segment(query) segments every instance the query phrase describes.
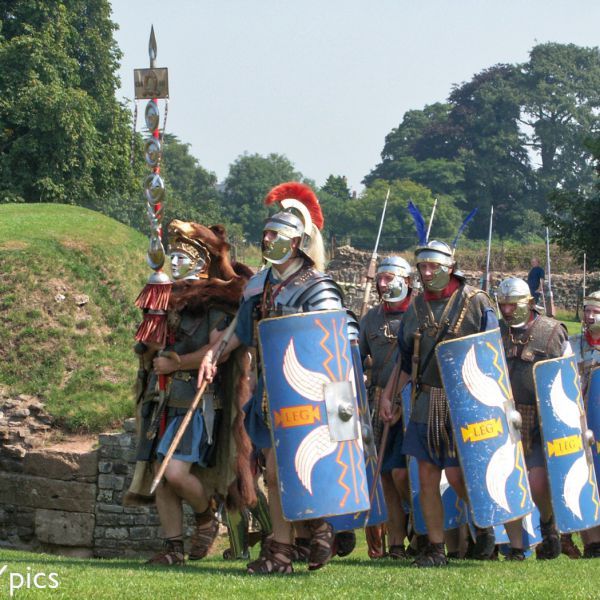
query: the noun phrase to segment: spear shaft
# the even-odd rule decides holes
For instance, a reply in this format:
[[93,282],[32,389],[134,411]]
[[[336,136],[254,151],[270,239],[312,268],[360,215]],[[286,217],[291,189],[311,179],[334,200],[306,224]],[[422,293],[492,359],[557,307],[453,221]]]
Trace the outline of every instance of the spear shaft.
[[437,201],[437,197],[434,201],[434,203],[430,217],[426,236],[426,240],[429,240],[429,237],[434,217],[436,210],[438,199]]
[[378,256],[377,253],[388,201],[390,194],[390,188],[388,188],[383,208],[376,240],[374,248],[366,271],[364,277],[364,284],[365,286],[363,300],[360,313],[360,319],[367,313],[372,285],[372,283],[375,278],[376,265]]
[[488,241],[485,276],[484,287],[484,291],[489,292],[490,286],[490,267],[491,247],[493,224],[493,205],[491,206],[489,228]]
[[546,316],[554,317],[555,310],[554,303],[552,287],[551,282],[551,269],[550,254],[549,231],[546,226],[546,239],[547,277],[547,281],[549,298],[547,310],[548,315]]

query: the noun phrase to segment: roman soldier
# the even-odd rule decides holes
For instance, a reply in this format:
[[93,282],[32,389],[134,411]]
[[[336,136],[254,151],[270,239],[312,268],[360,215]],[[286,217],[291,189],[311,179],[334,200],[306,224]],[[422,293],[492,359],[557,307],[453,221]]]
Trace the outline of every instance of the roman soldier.
[[[323,225],[323,218],[317,198],[309,187],[300,183],[290,182],[274,187],[264,200],[267,205],[278,205],[279,211],[267,218],[263,231],[261,252],[266,266],[248,282],[239,311],[235,331],[225,348],[224,354],[239,346],[251,348],[257,345],[257,324],[266,318],[342,308],[342,291],[330,277],[322,273],[324,252],[320,229]],[[246,407],[246,428],[255,446],[263,451],[266,461],[266,476],[272,525],[272,537],[258,559],[248,564],[247,573],[252,574],[288,574],[293,572],[292,560],[298,556],[293,540],[294,527],[298,538],[309,538],[308,570],[318,570],[331,559],[334,540],[333,528],[324,518],[292,522],[284,520],[270,429],[271,425],[267,407],[264,374],[259,356],[257,367],[257,385],[251,400]],[[213,357],[218,345],[214,345],[204,356],[198,375],[210,381],[216,372]]]
[[[376,287],[381,303],[368,311],[361,321],[359,342],[362,360],[370,359],[371,368],[370,385],[368,390],[370,404],[374,418],[378,420],[378,407],[381,393],[389,379],[397,356],[397,338],[401,318],[410,305],[412,293],[411,282],[412,268],[406,260],[398,256],[388,256],[383,259],[377,269],[376,278]],[[402,418],[396,418],[394,424],[390,427],[382,466],[381,477],[388,513],[387,527],[389,548],[388,555],[394,559],[401,559],[406,557],[404,546],[406,535],[406,516],[402,507],[402,499],[410,503],[406,458],[402,452],[403,434]],[[369,556],[374,559],[383,555],[383,548],[378,551],[369,545]],[[380,447],[381,427],[374,425],[376,447]]]
[[[486,293],[467,284],[464,277],[457,269],[454,253],[457,237],[451,247],[446,243],[421,237],[415,252],[415,262],[424,290],[423,294],[416,296],[403,317],[398,335],[399,359],[382,395],[380,413],[383,420],[392,421],[391,396],[397,369],[400,369],[399,390],[412,378],[413,391],[411,416],[405,433],[403,452],[417,458],[421,492],[420,497],[429,539],[429,544],[413,564],[418,567],[442,566],[448,563],[444,548],[443,509],[440,491],[441,474],[444,469],[448,481],[460,497],[467,501],[467,495],[458,459],[450,421],[448,404],[435,356],[435,349],[442,341],[462,337],[497,327],[497,318]],[[483,559],[491,558],[496,543],[492,528],[478,529],[473,557]]]
[[[537,559],[555,559],[561,554],[561,542],[554,520],[538,415],[534,379],[534,364],[542,360],[559,357],[571,352],[565,326],[556,320],[541,314],[526,282],[516,277],[509,277],[501,282],[498,288],[497,299],[501,315],[501,330],[508,370],[516,407],[522,418],[521,435],[532,497],[539,510],[542,541],[537,550]],[[511,549],[508,559],[524,560],[521,525],[519,520],[505,524],[510,539]]]
[[[172,221],[168,227],[169,247],[173,284],[167,315],[167,337],[165,346],[152,343],[138,344],[136,351],[140,356],[140,391],[138,409],[140,422],[136,474],[125,500],[127,504],[138,504],[141,499],[149,500],[147,487],[148,475],[160,465],[197,391],[198,366],[203,355],[237,310],[243,289],[252,271],[240,263],[231,264],[224,227]],[[218,524],[214,514],[213,497],[225,497],[235,477],[231,470],[230,441],[232,433],[247,455],[250,444],[244,433],[241,408],[232,401],[236,394],[247,396],[247,369],[244,364],[245,358],[241,353],[230,358],[218,376],[205,391],[200,406],[195,411],[156,491],[156,504],[164,537],[164,549],[149,560],[148,564],[181,565],[185,562],[184,541],[183,501],[190,505],[195,514],[195,525],[189,551],[189,560],[198,560],[206,556],[218,532]],[[167,378],[167,386],[159,386],[160,377]]]
[[[581,378],[581,385],[586,404],[586,409],[589,409],[589,401],[590,381],[592,372],[600,363],[600,291],[595,291],[586,296],[583,301],[583,328],[582,333],[570,338],[571,344],[578,361]],[[580,532],[584,546],[583,558],[600,558],[600,526]]]

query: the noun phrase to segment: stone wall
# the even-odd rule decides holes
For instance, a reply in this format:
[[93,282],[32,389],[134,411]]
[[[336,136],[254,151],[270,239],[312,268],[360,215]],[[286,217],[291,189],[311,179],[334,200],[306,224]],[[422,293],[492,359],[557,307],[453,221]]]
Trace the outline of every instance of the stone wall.
[[[132,418],[124,422],[124,431],[104,434],[83,441],[57,440],[51,417],[45,412],[39,399],[24,395],[12,399],[0,386],[0,546],[83,557],[148,556],[161,548],[162,536],[155,507],[123,507],[123,497],[129,486],[135,465],[135,422]],[[185,513],[187,535],[191,533],[193,512],[186,506]]]
[[0,546],[83,556],[91,556],[93,552],[97,471],[97,455],[95,451],[70,451],[67,444],[45,449],[40,447],[50,437],[52,430],[52,418],[45,412],[39,399],[25,394],[11,399],[4,389],[0,389]]
[[[360,312],[364,294],[364,286],[361,282],[370,258],[370,253],[358,250],[348,246],[342,246],[337,249],[336,254],[329,264],[327,271],[344,289],[347,305],[356,313]],[[552,275],[552,286],[554,301],[556,307],[574,312],[581,309],[582,285],[582,273],[557,273]],[[528,272],[512,272],[508,273],[492,272],[490,276],[492,291],[504,277],[514,276],[526,279]],[[586,289],[588,293],[593,291],[600,290],[600,272],[587,273]],[[470,284],[479,286],[482,273],[471,271],[465,271],[465,276]],[[370,305],[377,303],[377,294],[373,286],[370,297]]]

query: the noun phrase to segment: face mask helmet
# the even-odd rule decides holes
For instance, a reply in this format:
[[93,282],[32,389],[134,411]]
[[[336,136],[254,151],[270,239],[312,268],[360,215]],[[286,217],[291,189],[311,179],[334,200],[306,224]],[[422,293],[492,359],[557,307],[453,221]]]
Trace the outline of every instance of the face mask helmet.
[[264,232],[270,231],[276,234],[274,238],[268,241],[263,238],[262,247],[262,255],[265,260],[273,264],[283,264],[293,256],[293,246],[292,241],[296,238],[302,240],[304,233],[304,224],[300,218],[292,212],[286,210],[275,214],[268,218],[264,227]]
[[585,297],[583,303],[584,309],[585,327],[596,339],[600,334],[600,312],[588,312],[589,318],[586,314],[586,308],[591,308],[600,309],[600,291],[596,291]]
[[426,282],[421,278],[424,288],[429,291],[440,292],[449,284],[452,268],[455,266],[454,253],[450,246],[444,242],[435,240],[431,240],[415,250],[415,260],[417,267],[421,263],[435,263],[437,267],[431,280]]
[[210,264],[210,254],[206,246],[198,240],[188,237],[176,228],[170,225],[168,232],[169,238],[168,251],[171,261],[171,270],[173,279],[177,280],[190,278],[207,277]]
[[[502,281],[499,285],[496,295],[497,301],[500,307],[500,311],[505,322],[511,327],[517,328],[522,327],[528,323],[531,314],[533,298],[531,295],[528,284],[520,278],[510,277]],[[510,317],[506,317],[502,311],[502,304],[515,304],[516,308]]]
[[[412,275],[412,269],[409,263],[401,257],[395,256],[389,256],[384,258],[378,267],[376,277],[378,293],[384,302],[393,303],[402,302],[408,295],[410,291],[410,287],[406,280]],[[390,274],[394,277],[387,282],[385,289],[383,291],[380,282],[382,274]]]

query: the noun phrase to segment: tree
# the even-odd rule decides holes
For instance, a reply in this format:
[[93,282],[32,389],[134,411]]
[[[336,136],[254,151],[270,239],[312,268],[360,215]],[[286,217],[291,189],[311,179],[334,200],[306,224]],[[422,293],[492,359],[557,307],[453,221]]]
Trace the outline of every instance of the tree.
[[[385,197],[389,188],[390,194],[380,241],[380,249],[390,251],[404,250],[415,245],[417,241],[414,224],[407,208],[409,200],[417,205],[428,223],[435,199],[430,191],[425,187],[408,180],[398,180],[390,183],[383,180],[375,180],[359,198],[335,205],[322,201],[325,218],[325,227],[328,235],[335,235],[339,243],[349,238],[353,246],[366,249],[373,249],[381,217]],[[450,197],[439,197],[431,234],[451,241],[458,230],[461,220],[461,214]]]
[[555,190],[549,197],[550,210],[545,219],[546,223],[551,229],[553,239],[563,248],[569,251],[582,262],[584,252],[587,256],[587,268],[591,270],[600,268],[600,247],[597,242],[600,237],[600,184],[598,180],[600,173],[600,136],[587,144],[590,152],[596,162],[596,182],[593,190],[570,191],[564,190]]
[[363,183],[368,186],[377,179],[391,181],[395,179],[411,179],[431,189],[434,194],[456,194],[463,177],[463,168],[459,160],[459,147],[455,144],[456,132],[450,119],[452,106],[450,104],[436,103],[427,106],[422,110],[412,110],[406,112],[400,125],[388,134],[381,154],[382,160],[364,179]]
[[271,188],[286,181],[304,181],[302,174],[296,171],[293,164],[283,155],[272,153],[265,157],[258,154],[246,154],[238,157],[230,167],[228,175],[224,182],[222,196],[225,213],[229,215],[232,220],[240,224],[247,239],[259,241],[261,237],[264,221],[270,211],[263,204],[264,198]]
[[329,176],[320,191],[331,195],[343,201],[351,199],[351,193],[345,176],[339,176],[329,175]]
[[463,205],[466,211],[478,207],[478,213],[470,230],[473,237],[483,238],[487,237],[489,209],[493,204],[496,217],[496,233],[503,237],[511,234],[522,222],[523,208],[532,188],[532,174],[523,134],[519,128],[520,105],[516,82],[517,74],[514,66],[498,64],[475,75],[471,81],[454,88],[449,97],[452,107],[450,118],[453,123],[461,161],[464,167],[464,181],[462,185],[465,201]]
[[119,53],[113,38],[115,26],[110,20],[109,0],[11,0],[0,5],[0,174],[0,202],[60,202],[84,205],[121,218],[127,223],[134,215],[131,200],[139,189],[139,181],[129,164],[130,133],[130,114],[115,99]]
[[165,219],[166,223],[174,218],[186,221],[195,221],[207,224],[212,224],[229,220],[220,207],[220,198],[217,188],[217,176],[200,166],[198,160],[189,153],[189,144],[180,142],[174,134],[166,134],[163,139],[164,149],[161,171],[166,186]]
[[587,48],[569,44],[548,43],[535,46],[530,53],[530,61],[520,66],[520,87],[522,95],[522,106],[521,121],[528,133],[527,145],[538,154],[541,163],[537,171],[537,206],[543,208],[547,197],[553,190],[577,191],[591,187],[594,178],[593,159],[586,142],[587,137],[600,133],[600,50],[596,48]]

